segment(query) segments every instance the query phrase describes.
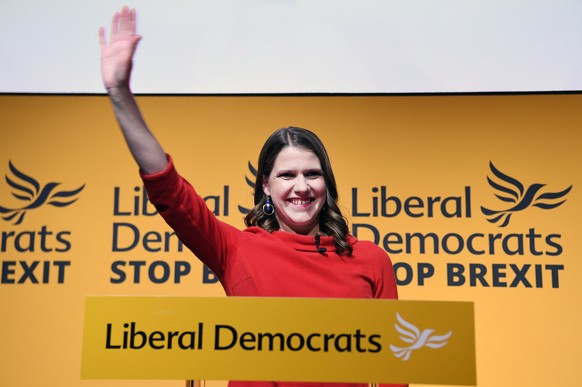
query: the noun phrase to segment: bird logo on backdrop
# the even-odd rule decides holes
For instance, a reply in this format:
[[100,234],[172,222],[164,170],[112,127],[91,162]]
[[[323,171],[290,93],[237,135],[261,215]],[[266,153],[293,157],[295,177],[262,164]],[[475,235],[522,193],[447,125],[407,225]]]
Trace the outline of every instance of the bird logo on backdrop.
[[5,179],[8,185],[13,189],[12,196],[21,201],[23,205],[17,208],[8,208],[0,205],[0,217],[7,222],[11,222],[15,225],[21,224],[28,211],[36,209],[44,205],[49,205],[57,207],[65,207],[73,203],[78,199],[77,195],[84,189],[85,185],[73,190],[63,191],[65,190],[58,191],[57,189],[61,183],[54,182],[50,182],[41,187],[40,183],[36,179],[18,170],[9,160],[9,168],[12,176],[5,175]]
[[[245,180],[248,186],[253,190],[255,185],[254,180],[255,178],[256,180],[257,173],[257,169],[253,166],[251,162],[249,161],[248,163],[248,167],[250,172],[252,176],[252,179],[247,176],[245,176]],[[240,205],[238,205],[239,212],[242,214],[246,214],[250,212],[250,209]]]
[[526,188],[520,181],[501,172],[490,161],[490,169],[494,176],[498,180],[494,180],[488,176],[487,179],[491,187],[497,190],[495,196],[502,201],[507,203],[511,203],[511,207],[504,210],[493,210],[481,206],[482,213],[488,217],[487,220],[492,223],[496,223],[500,227],[504,227],[508,225],[512,215],[517,212],[522,211],[531,206],[547,210],[558,207],[564,203],[567,199],[562,199],[572,190],[572,185],[565,189],[559,192],[548,192],[542,193],[542,189],[546,184],[535,183]]
[[402,318],[398,312],[396,316],[398,322],[394,324],[396,329],[399,332],[401,341],[410,344],[409,346],[401,347],[391,344],[390,348],[395,357],[399,358],[403,361],[407,361],[410,359],[412,352],[424,347],[435,349],[441,348],[448,344],[448,340],[452,335],[452,331],[442,335],[435,335],[435,329],[425,329],[421,331],[420,329]]

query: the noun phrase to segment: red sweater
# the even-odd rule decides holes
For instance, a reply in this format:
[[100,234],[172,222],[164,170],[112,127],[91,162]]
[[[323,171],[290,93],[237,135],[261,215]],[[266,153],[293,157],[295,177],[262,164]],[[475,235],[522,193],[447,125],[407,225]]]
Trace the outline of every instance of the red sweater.
[[[242,231],[217,219],[191,185],[177,173],[171,158],[165,171],[150,175],[142,175],[150,200],[186,246],[217,275],[228,296],[371,298],[397,298],[396,282],[391,262],[386,252],[371,242],[361,241],[349,234],[347,241],[353,246],[353,255],[345,257],[336,253],[333,237],[320,237],[320,246],[327,250],[323,253],[319,252],[313,236],[305,236],[282,231],[270,233],[258,227],[251,227]],[[298,386],[298,383],[231,382],[230,387],[261,387],[277,385]],[[299,383],[303,386],[324,386],[324,383]],[[354,384],[333,384],[337,386],[359,386]]]

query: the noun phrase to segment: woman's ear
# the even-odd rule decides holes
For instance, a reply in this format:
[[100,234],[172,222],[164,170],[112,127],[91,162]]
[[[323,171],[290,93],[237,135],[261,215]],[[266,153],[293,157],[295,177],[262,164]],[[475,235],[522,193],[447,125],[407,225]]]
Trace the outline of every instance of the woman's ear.
[[268,178],[264,176],[262,186],[264,194],[268,196],[270,196],[270,189],[268,185]]

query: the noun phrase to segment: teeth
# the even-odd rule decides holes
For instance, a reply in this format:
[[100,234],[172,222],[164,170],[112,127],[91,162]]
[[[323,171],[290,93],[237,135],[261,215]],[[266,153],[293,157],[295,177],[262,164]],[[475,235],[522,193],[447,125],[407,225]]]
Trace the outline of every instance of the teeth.
[[296,199],[294,199],[290,201],[296,205],[303,205],[311,202],[313,200],[309,199],[302,200]]

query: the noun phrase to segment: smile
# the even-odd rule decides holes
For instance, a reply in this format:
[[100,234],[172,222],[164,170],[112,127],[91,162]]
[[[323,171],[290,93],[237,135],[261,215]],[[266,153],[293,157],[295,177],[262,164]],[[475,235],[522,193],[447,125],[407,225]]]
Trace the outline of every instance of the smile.
[[289,199],[288,201],[293,204],[295,205],[302,206],[312,203],[315,199],[313,198],[300,199],[294,198],[296,199]]

